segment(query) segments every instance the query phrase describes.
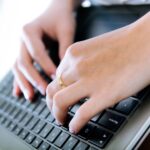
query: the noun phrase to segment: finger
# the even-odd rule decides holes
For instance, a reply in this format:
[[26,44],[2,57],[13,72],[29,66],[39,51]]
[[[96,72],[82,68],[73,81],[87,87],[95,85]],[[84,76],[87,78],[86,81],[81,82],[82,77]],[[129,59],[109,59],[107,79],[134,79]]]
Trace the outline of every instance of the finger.
[[35,68],[32,62],[29,54],[27,50],[25,45],[23,43],[22,48],[22,52],[20,58],[19,62],[18,60],[18,65],[19,69],[33,86],[37,89],[38,89],[41,94],[45,95],[47,84],[47,82],[43,79],[39,73]]
[[76,103],[81,99],[88,96],[88,92],[87,88],[84,88],[83,83],[81,81],[77,81],[79,82],[76,82],[72,84],[67,87],[62,89],[56,93],[53,97],[53,102],[52,111],[54,116],[59,123],[62,124],[64,123],[67,115],[68,109],[71,106]]
[[106,108],[110,106],[110,101],[106,99],[101,99],[97,97],[92,97],[82,105],[80,107],[76,112],[74,116],[69,125],[69,128],[70,132],[74,133],[75,134],[79,132],[81,128],[82,128],[86,125],[88,121],[100,112]]
[[[56,93],[63,88],[59,85],[58,77],[56,77],[55,80],[52,81],[48,86],[46,90],[46,99],[47,105],[51,112],[52,108],[51,110],[53,102],[53,97],[55,94]],[[76,81],[73,79],[75,74],[71,73],[70,75],[69,71],[64,71],[64,75],[63,73],[61,77],[64,82],[65,86],[69,86],[69,85],[74,83]],[[57,76],[59,76],[59,73],[57,73]]]
[[38,31],[34,31],[30,32],[26,32],[26,33],[24,37],[24,41],[30,54],[35,61],[39,63],[39,64],[47,75],[50,76],[50,75],[55,73],[56,69],[56,67],[52,61],[49,57],[44,45],[43,41],[42,40],[42,35],[38,33],[40,32]]
[[12,92],[13,96],[19,97],[21,94],[21,90],[19,86],[16,81],[16,79],[14,79],[13,84],[13,91]]
[[55,93],[61,89],[61,88],[57,82],[57,79],[53,80],[47,87],[46,92],[46,102],[48,107],[51,112],[52,109],[53,101],[53,97]]
[[24,76],[19,70],[16,64],[14,68],[13,67],[13,72],[15,76],[16,82],[18,83],[19,87],[23,93],[26,99],[31,101],[32,100],[34,95],[34,91],[32,86],[27,80]]
[[19,86],[16,81],[16,79],[14,79],[13,84],[13,91],[12,92],[13,96],[19,97],[21,93],[21,90]]

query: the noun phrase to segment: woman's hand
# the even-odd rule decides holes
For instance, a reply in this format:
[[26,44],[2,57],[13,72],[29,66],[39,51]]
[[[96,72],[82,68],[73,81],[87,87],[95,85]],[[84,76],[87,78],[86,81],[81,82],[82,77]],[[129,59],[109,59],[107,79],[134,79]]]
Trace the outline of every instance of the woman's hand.
[[76,43],[69,47],[67,51],[63,60],[57,69],[56,76],[59,77],[59,75],[66,86],[62,89],[57,78],[51,83],[49,85],[47,89],[47,104],[49,108],[52,112],[58,123],[63,124],[65,120],[68,110],[68,108],[78,102],[81,98],[88,97],[89,99],[82,105],[80,107],[75,114],[69,125],[70,131],[76,134],[90,119],[103,110],[108,107],[115,104],[121,100],[130,96],[134,94],[143,88],[150,83],[150,41],[149,43],[150,35],[150,28],[149,30],[150,22],[150,14],[148,14],[136,22],[128,26],[119,29],[101,36],[84,41]]
[[32,22],[24,26],[21,41],[20,53],[13,68],[13,71],[15,76],[14,85],[14,89],[13,91],[14,95],[19,95],[22,91],[26,98],[31,100],[34,96],[34,92],[33,87],[37,89],[41,92],[41,94],[45,95],[46,89],[48,83],[43,79],[35,68],[33,64],[34,62],[38,63],[46,74],[50,77],[50,75],[55,74],[56,68],[56,67],[53,62],[49,57],[46,51],[44,44],[42,40],[44,34],[48,35],[52,40],[54,40],[58,41],[59,45],[59,55],[61,59],[62,59],[68,46],[72,44],[74,36],[75,26],[75,20],[73,14],[73,1],[71,0],[53,0],[49,8],[40,16]]

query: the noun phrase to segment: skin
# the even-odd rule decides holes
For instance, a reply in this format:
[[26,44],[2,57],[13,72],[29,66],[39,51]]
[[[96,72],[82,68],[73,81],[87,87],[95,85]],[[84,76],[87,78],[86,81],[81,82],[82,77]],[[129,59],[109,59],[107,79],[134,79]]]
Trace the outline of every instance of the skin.
[[40,16],[31,22],[27,24],[23,27],[23,30],[21,38],[20,49],[20,53],[15,63],[13,68],[13,72],[15,76],[14,84],[13,93],[15,96],[19,96],[22,92],[26,98],[27,99],[31,101],[33,101],[32,100],[34,96],[34,88],[36,88],[41,94],[45,95],[46,91],[46,88],[48,84],[40,75],[33,65],[34,62],[36,62],[40,65],[43,70],[49,77],[54,74],[55,74],[56,68],[56,67],[47,53],[44,45],[42,41],[43,34],[47,34],[51,39],[58,41],[59,45],[59,55],[60,59],[62,59],[68,46],[72,44],[73,42],[74,35],[75,29],[75,19],[73,15],[73,10],[75,6],[76,5],[72,2],[74,1],[67,0],[63,0],[61,1],[57,0],[53,0],[52,2],[46,11]]
[[68,48],[66,53],[63,59],[56,72],[56,76],[62,75],[60,76],[67,87],[61,89],[57,77],[53,82],[48,85],[47,92],[47,104],[59,124],[64,124],[67,114],[68,108],[78,102],[81,98],[88,97],[89,99],[83,104],[80,107],[75,114],[69,125],[70,132],[77,133],[90,119],[103,110],[115,104],[121,100],[130,96],[131,96],[146,86],[150,83],[150,68],[149,70],[150,60],[149,58],[150,54],[150,41],[149,43],[150,35],[150,13],[147,13],[146,15],[134,23],[127,26],[91,39],[79,42],[72,45]]

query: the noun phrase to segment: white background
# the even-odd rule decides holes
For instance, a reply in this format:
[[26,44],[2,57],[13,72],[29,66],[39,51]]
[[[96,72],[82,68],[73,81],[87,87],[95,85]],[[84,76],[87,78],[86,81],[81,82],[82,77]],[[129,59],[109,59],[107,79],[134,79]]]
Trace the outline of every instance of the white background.
[[20,34],[22,26],[26,23],[29,22],[43,12],[49,4],[50,2],[50,0],[0,0],[0,80],[4,75],[11,67],[14,63],[15,59],[17,56],[19,49]]

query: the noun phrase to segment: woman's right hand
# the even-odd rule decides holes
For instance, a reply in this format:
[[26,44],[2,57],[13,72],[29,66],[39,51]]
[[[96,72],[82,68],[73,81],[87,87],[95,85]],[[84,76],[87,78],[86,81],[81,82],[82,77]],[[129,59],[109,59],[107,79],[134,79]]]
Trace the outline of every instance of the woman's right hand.
[[44,34],[48,35],[52,40],[54,40],[58,41],[59,47],[59,55],[60,59],[62,59],[68,46],[72,44],[74,36],[75,28],[75,20],[73,14],[73,0],[53,0],[49,7],[43,14],[33,21],[23,27],[23,32],[21,40],[20,52],[18,57],[15,63],[13,68],[13,72],[15,77],[14,82],[13,93],[15,96],[19,96],[21,92],[23,93],[26,98],[27,99],[32,100],[34,95],[34,88],[36,88],[41,94],[45,95],[46,89],[48,83],[41,77],[39,73],[36,69],[33,64],[35,62],[39,64],[43,70],[49,77],[53,74],[55,74],[56,68],[56,67],[51,59],[48,55],[45,48],[44,44],[42,40]]

